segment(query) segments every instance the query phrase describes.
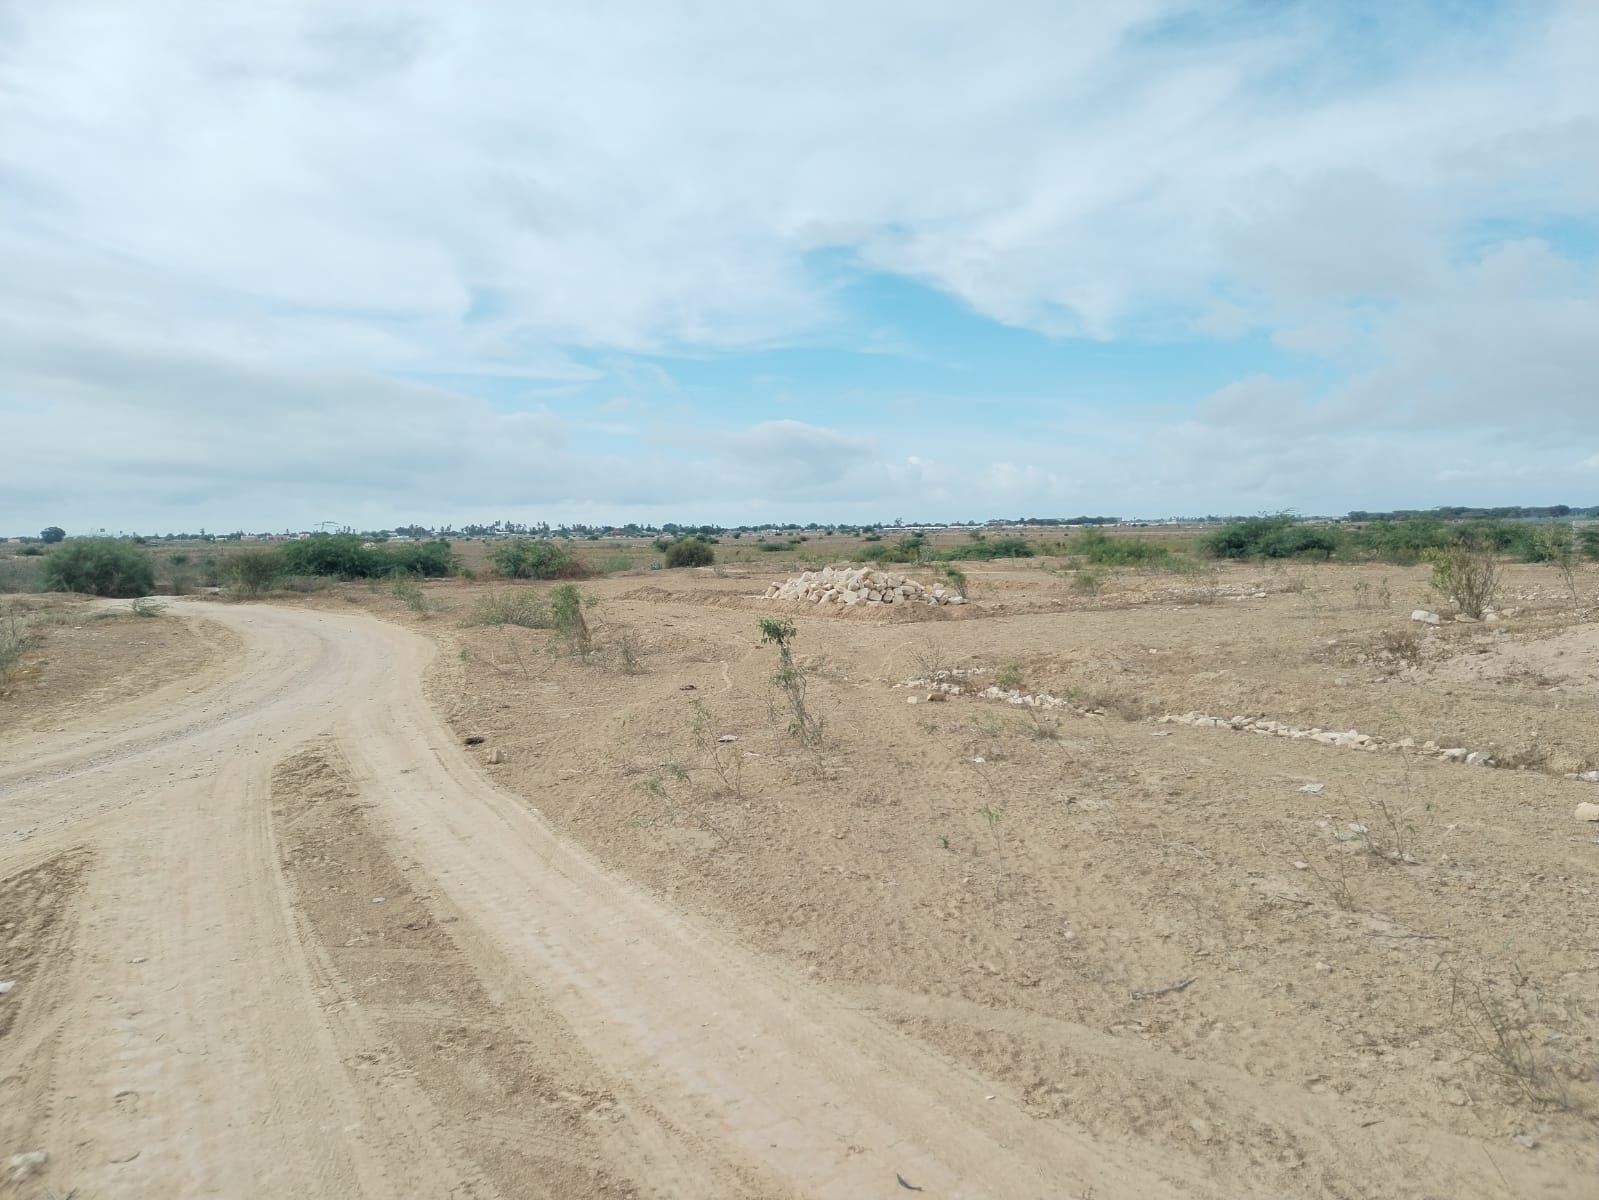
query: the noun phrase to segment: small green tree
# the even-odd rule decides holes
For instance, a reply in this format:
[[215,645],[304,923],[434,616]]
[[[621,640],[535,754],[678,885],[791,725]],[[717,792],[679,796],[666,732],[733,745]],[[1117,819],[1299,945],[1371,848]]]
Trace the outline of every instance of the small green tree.
[[1490,544],[1473,540],[1444,548],[1427,550],[1424,555],[1431,567],[1431,586],[1468,617],[1480,619],[1496,599],[1500,585],[1500,569],[1495,550]]
[[797,627],[787,618],[765,618],[758,622],[763,644],[775,644],[778,648],[779,666],[771,681],[783,694],[789,705],[791,718],[788,728],[789,733],[813,748],[820,745],[823,737],[823,721],[809,711],[806,702],[808,682],[804,670],[793,660],[790,643],[797,635]]
[[46,587],[51,590],[77,592],[116,598],[129,598],[150,595],[154,589],[154,573],[149,554],[134,545],[111,538],[77,539],[63,545],[51,553],[44,565],[43,572]]
[[1578,548],[1573,525],[1557,523],[1538,528],[1533,535],[1534,550],[1539,559],[1555,567],[1575,602],[1579,602],[1580,598],[1576,575],[1578,563]]
[[592,648],[591,632],[584,614],[584,609],[593,607],[598,603],[595,598],[582,592],[575,584],[567,583],[552,588],[549,593],[549,613],[551,625],[573,655],[586,659]]
[[697,538],[683,538],[672,543],[665,549],[665,565],[669,568],[711,566],[715,560],[715,552],[711,545]]

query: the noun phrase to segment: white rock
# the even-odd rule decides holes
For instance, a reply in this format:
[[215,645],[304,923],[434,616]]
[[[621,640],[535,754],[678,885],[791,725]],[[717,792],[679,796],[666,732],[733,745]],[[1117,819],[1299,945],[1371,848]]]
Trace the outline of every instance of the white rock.
[[25,1181],[48,1164],[49,1156],[43,1149],[11,1155],[9,1161],[12,1182]]
[[1490,767],[1494,765],[1494,761],[1490,755],[1482,751],[1475,751],[1467,755],[1465,762],[1467,766],[1479,766]]
[[1436,626],[1441,624],[1441,617],[1437,613],[1419,609],[1413,611],[1410,619],[1415,622],[1418,622]]
[[1582,802],[1577,805],[1574,812],[1574,817],[1579,820],[1594,822],[1599,822],[1599,805],[1589,802]]
[[0,980],[0,995],[4,995],[10,991],[15,987],[16,980]]
[[1313,795],[1321,795],[1325,786],[1323,783],[1308,783],[1296,789],[1301,793]]

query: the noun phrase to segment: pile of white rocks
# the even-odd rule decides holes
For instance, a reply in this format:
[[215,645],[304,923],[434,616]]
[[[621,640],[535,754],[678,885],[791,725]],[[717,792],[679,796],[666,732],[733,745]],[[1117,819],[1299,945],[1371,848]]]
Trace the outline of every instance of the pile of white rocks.
[[829,567],[815,571],[807,571],[782,583],[770,586],[763,595],[764,599],[797,601],[816,604],[867,605],[919,604],[957,606],[967,602],[958,593],[942,584],[926,587],[914,580],[872,567]]

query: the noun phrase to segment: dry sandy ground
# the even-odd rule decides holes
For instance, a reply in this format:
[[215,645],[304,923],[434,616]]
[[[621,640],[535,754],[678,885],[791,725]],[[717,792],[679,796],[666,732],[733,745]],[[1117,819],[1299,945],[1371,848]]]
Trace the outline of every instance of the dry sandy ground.
[[[676,572],[598,582],[591,660],[549,652],[547,631],[461,624],[484,588],[438,584],[427,620],[361,587],[310,607],[174,604],[239,639],[226,669],[0,741],[0,979],[0,1154],[47,1150],[45,1166],[0,1196],[799,1196],[1078,1197],[1584,1197],[1599,1194],[1599,828],[1572,816],[1599,788],[1562,777],[1597,761],[1599,629],[1559,601],[1546,575],[1514,575],[1515,613],[1496,626],[1447,625],[1406,644],[1421,577],[1397,570],[1229,571],[1214,580],[1128,576],[1087,597],[1033,563],[974,570],[977,604],[924,621],[788,613],[750,598],[770,581]],[[1193,709],[1491,750],[1508,768],[1494,770],[1153,721]],[[821,744],[791,737],[755,618],[792,614]],[[899,685],[937,666],[981,669],[984,683],[1013,663],[1026,688],[1073,700],[1047,713]],[[622,642],[639,651],[641,674],[621,670]]]

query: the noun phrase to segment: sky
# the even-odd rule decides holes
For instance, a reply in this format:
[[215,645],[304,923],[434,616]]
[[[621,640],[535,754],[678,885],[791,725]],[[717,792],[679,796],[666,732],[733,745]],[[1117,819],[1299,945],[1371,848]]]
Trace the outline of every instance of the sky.
[[246,5],[154,0],[0,0],[0,532],[363,527],[484,521],[703,522],[957,520],[1098,513],[1137,517],[1599,501],[1599,4],[1451,0],[1341,3],[1009,0],[765,3],[271,0]]

